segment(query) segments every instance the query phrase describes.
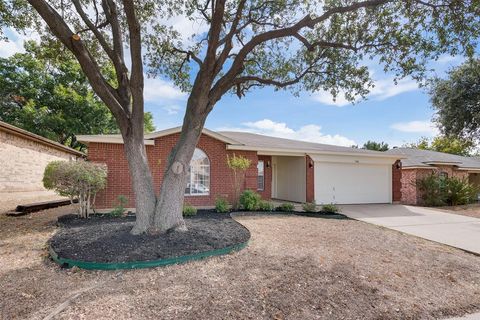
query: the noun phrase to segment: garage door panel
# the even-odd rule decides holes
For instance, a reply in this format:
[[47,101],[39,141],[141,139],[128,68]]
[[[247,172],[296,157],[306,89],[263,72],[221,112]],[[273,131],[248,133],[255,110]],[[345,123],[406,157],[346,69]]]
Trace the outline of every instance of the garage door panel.
[[383,164],[379,165],[367,164],[349,164],[335,163],[315,162],[315,198],[318,203],[336,203],[340,204],[367,203],[387,203],[391,202],[391,166]]

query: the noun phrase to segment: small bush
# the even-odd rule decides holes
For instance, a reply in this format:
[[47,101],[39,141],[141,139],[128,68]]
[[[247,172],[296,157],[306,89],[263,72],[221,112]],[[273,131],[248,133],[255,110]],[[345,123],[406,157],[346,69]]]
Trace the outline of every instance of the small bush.
[[125,211],[125,208],[128,202],[128,199],[123,195],[119,195],[117,198],[117,206],[108,214],[115,217],[119,217],[123,215]]
[[275,207],[273,203],[268,201],[260,201],[259,205],[258,206],[258,210],[263,211],[267,211],[269,212],[274,211]]
[[314,201],[312,202],[307,202],[302,204],[302,207],[305,212],[317,212],[317,206],[315,202]]
[[188,204],[185,204],[183,207],[183,213],[182,211],[183,216],[193,216],[197,214],[197,209],[195,207]]
[[216,212],[221,213],[225,213],[229,212],[229,204],[227,199],[221,197],[217,197],[215,201],[215,208]]
[[478,189],[468,182],[465,178],[465,180],[453,177],[446,179],[445,184],[445,201],[450,205],[454,206],[459,205],[463,205],[474,202],[477,200]]
[[321,210],[322,212],[331,213],[339,213],[340,211],[340,209],[334,204],[326,204],[324,205],[323,205]]
[[294,210],[294,205],[291,203],[283,203],[276,208],[277,211],[286,212],[293,212]]
[[251,190],[245,190],[241,195],[239,201],[242,208],[246,210],[253,211],[257,210],[261,201],[261,195]]
[[462,179],[454,177],[443,177],[436,174],[432,174],[417,180],[417,185],[423,204],[427,206],[462,205],[474,202],[477,200],[478,188],[469,183],[467,179]]
[[439,176],[435,174],[432,174],[417,180],[417,187],[421,194],[421,197],[424,205],[429,206],[441,206],[446,204],[445,194],[444,190],[445,184],[445,178]]
[[107,169],[106,165],[84,161],[52,161],[45,168],[43,179],[43,184],[46,189],[53,190],[60,195],[69,197],[73,201],[76,197],[79,201],[79,216],[83,218],[88,218],[89,212],[94,203],[97,192],[105,188],[107,175]]

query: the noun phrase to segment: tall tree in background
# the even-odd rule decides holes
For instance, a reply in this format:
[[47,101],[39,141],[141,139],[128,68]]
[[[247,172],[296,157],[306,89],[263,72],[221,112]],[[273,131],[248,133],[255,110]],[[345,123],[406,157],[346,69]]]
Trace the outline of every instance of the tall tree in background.
[[460,66],[449,71],[446,79],[437,78],[433,80],[430,91],[431,102],[436,112],[434,120],[444,134],[454,136],[462,139],[479,140],[480,126],[480,60],[476,59],[471,59]]
[[406,147],[418,149],[423,150],[428,150],[466,156],[472,155],[473,150],[475,146],[472,140],[468,140],[454,137],[450,136],[438,136],[431,139],[423,137],[417,142],[404,145]]
[[389,145],[386,143],[382,141],[383,142],[377,142],[368,140],[363,146],[362,149],[378,151],[385,151],[389,150]]
[[[371,83],[367,60],[371,59],[399,77],[411,75],[418,80],[423,77],[428,60],[443,54],[473,53],[480,28],[478,1],[438,0],[374,0],[364,1],[342,0],[292,0],[280,1],[246,0],[189,0],[183,1],[83,0],[61,1],[27,0],[48,26],[51,33],[75,55],[95,91],[115,116],[124,140],[124,147],[136,196],[137,219],[132,232],[163,232],[170,229],[185,230],[185,225],[181,214],[188,166],[208,115],[220,99],[229,92],[241,97],[253,88],[272,86],[278,89],[291,88],[293,92],[326,90],[335,95],[342,91],[349,100],[368,93]],[[142,55],[142,48],[147,49],[146,54],[150,74],[167,76],[183,89],[189,92],[181,134],[169,157],[158,198],[154,192],[151,172],[148,165],[143,138],[143,98],[144,66]],[[172,15],[182,15],[206,27],[205,31],[183,42],[178,33],[163,24]],[[117,80],[115,86],[107,81],[100,67],[102,59],[110,61],[114,68]],[[124,52],[125,46],[130,49],[131,66],[128,70]]]
[[[106,134],[119,132],[116,122],[111,113],[102,101],[96,96],[76,59],[68,52],[62,52],[62,47],[39,45],[35,42],[30,41],[25,44],[26,53],[18,53],[8,58],[0,58],[0,120],[77,149],[85,147],[76,140],[76,134]],[[147,114],[145,118],[145,127],[148,132],[154,130],[152,114]],[[114,79],[114,74],[112,69],[110,78]]]

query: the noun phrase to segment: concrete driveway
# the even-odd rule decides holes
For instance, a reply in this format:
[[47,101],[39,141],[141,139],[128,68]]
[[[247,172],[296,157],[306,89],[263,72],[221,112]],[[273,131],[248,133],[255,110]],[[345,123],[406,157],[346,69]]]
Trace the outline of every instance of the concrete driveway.
[[341,205],[342,213],[351,218],[374,224],[448,245],[479,254],[480,254],[480,219],[448,213],[447,212],[429,208],[402,205],[380,204],[373,204],[369,205]]

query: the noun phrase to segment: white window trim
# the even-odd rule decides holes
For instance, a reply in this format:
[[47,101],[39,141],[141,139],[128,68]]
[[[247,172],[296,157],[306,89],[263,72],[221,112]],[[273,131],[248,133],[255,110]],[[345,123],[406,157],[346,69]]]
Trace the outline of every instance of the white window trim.
[[[205,151],[201,150],[203,149],[195,148],[201,151],[206,157],[208,161],[208,165],[199,165],[199,167],[207,167],[209,168],[208,181],[208,185],[209,191],[204,193],[191,193],[191,190],[189,193],[185,192],[184,196],[194,197],[201,196],[208,196],[210,195],[210,191],[211,179],[210,180],[211,174],[210,170],[211,168],[211,163],[209,158]],[[190,164],[188,176],[189,175],[191,180],[186,182],[190,184],[190,187],[192,184],[194,175],[192,175],[192,169]],[[186,190],[186,185],[185,188]]]
[[[258,165],[259,163],[263,163],[263,172],[261,176],[260,176],[259,172],[257,172],[257,191],[264,191],[265,189],[265,161],[263,160],[258,160],[257,169],[258,170]],[[260,177],[262,177],[262,188],[259,188],[258,179]]]

